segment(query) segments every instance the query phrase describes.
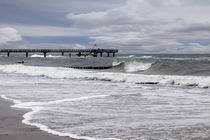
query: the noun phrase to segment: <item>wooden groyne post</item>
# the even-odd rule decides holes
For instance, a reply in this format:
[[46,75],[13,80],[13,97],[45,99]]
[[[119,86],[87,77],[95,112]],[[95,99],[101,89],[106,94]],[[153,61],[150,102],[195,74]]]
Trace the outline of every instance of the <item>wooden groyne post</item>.
[[71,57],[71,54],[74,53],[78,56],[80,57],[81,56],[89,56],[98,57],[98,54],[100,54],[100,57],[103,57],[103,53],[107,53],[107,57],[110,57],[110,53],[114,54],[111,56],[115,57],[115,54],[119,52],[118,51],[117,49],[0,49],[0,53],[7,53],[8,58],[9,57],[11,53],[25,53],[27,58],[29,55],[29,53],[43,53],[44,57],[48,56],[47,55],[47,53],[61,53],[62,56],[64,56],[64,53],[69,53],[69,57]]

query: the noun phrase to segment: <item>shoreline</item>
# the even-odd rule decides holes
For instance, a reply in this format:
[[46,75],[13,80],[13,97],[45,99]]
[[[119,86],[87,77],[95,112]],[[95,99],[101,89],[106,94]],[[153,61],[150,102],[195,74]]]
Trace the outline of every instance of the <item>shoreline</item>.
[[28,112],[26,111],[19,110],[17,109],[11,108],[11,105],[13,105],[13,103],[4,99],[0,98],[0,140],[73,140],[73,139],[65,137],[56,136],[43,131],[36,127],[28,125],[22,123],[23,117],[24,114]]

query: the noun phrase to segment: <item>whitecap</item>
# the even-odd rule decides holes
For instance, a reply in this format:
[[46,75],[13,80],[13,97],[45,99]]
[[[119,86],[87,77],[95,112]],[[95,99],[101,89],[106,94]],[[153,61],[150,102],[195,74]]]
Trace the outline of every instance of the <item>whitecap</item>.
[[147,63],[135,61],[131,61],[133,62],[126,62],[124,68],[126,72],[133,72],[144,71],[148,69],[152,66],[153,63]]
[[[106,79],[106,81],[117,82],[134,83],[148,83],[150,82],[157,83],[157,82],[162,85],[182,85],[184,86],[195,85],[199,87],[205,88],[210,86],[210,77],[208,76],[188,76],[166,75],[148,75],[132,73],[125,73],[105,72],[81,70],[67,68],[55,67],[47,67],[29,66],[25,66],[21,64],[17,65],[0,65],[0,70],[7,73],[11,73],[26,74],[32,76],[42,76],[43,78],[43,75],[50,78],[60,78],[81,79],[98,80],[102,80]],[[147,69],[152,64],[145,64],[148,65],[147,67],[140,66],[134,69],[143,70]],[[133,68],[130,70],[129,68],[129,71],[133,70]]]
[[[29,57],[33,58],[44,58],[44,55],[34,54]],[[65,56],[50,55],[45,56],[48,58],[61,58]]]

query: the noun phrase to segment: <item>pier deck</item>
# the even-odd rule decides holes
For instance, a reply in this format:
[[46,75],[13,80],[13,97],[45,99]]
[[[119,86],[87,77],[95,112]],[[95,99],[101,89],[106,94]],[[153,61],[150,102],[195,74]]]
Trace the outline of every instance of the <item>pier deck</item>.
[[9,57],[11,53],[25,53],[27,58],[30,52],[31,53],[43,53],[44,57],[46,57],[47,53],[61,53],[62,57],[64,54],[65,53],[69,53],[70,58],[71,56],[71,54],[74,53],[80,57],[81,56],[87,56],[92,55],[93,57],[97,57],[99,53],[101,58],[102,56],[103,58],[103,53],[107,53],[107,57],[109,57],[111,53],[113,57],[115,57],[115,53],[119,52],[118,51],[117,49],[0,49],[0,53],[6,53],[8,57]]

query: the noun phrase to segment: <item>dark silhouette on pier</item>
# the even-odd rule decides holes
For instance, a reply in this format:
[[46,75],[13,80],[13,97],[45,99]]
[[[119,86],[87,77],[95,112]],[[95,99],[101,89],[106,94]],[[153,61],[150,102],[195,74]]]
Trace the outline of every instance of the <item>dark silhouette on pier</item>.
[[103,53],[106,53],[107,54],[107,58],[108,56],[109,58],[111,53],[114,58],[115,56],[115,54],[119,51],[116,49],[0,49],[0,53],[7,53],[8,58],[9,57],[11,53],[25,53],[27,58],[29,55],[29,53],[43,53],[44,57],[48,56],[47,55],[47,53],[61,53],[62,56],[64,56],[64,53],[69,53],[69,56],[70,58],[72,53],[76,53],[76,55],[80,57],[81,56],[90,56],[97,57],[99,53],[101,58],[102,56],[103,58]]

